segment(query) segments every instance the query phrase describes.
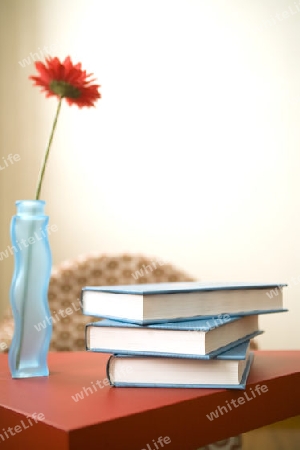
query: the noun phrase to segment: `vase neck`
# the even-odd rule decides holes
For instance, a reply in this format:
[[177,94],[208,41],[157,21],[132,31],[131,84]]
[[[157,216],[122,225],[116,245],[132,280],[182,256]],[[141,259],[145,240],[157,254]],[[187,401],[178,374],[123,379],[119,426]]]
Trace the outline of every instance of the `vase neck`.
[[37,216],[44,215],[45,201],[41,200],[19,200],[21,201],[16,201],[17,215],[28,216]]

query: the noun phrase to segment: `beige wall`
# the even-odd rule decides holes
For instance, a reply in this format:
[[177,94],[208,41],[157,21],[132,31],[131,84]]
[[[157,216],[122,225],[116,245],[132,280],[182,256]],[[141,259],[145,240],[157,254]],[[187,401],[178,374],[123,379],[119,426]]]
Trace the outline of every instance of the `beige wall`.
[[[234,0],[205,2],[180,0],[124,1],[69,0],[33,1],[3,1],[1,7],[10,5],[5,31],[7,45],[3,46],[6,83],[13,79],[14,105],[7,89],[5,94],[4,143],[0,145],[2,154],[20,153],[22,161],[0,174],[2,193],[1,250],[9,244],[7,230],[15,199],[33,195],[40,160],[45,148],[56,106],[56,100],[46,100],[26,79],[34,70],[32,63],[24,68],[18,62],[50,45],[60,58],[70,54],[75,61],[81,60],[88,71],[93,71],[102,85],[103,97],[95,109],[83,110],[63,106],[42,194],[47,201],[50,222],[57,225],[58,231],[51,236],[54,263],[92,250],[113,253],[126,251],[157,255],[182,267],[202,280],[286,281],[291,285],[286,292],[286,304],[290,313],[261,317],[261,325],[267,332],[258,339],[262,348],[300,348],[299,325],[300,309],[298,300],[300,288],[299,209],[300,86],[299,82],[300,12],[290,0],[255,2]],[[8,272],[3,270],[4,282],[2,302],[7,296]],[[11,266],[11,260],[0,265]]]
[[[19,56],[24,54],[28,47],[33,47],[36,40],[36,10],[34,1],[27,2],[24,0],[20,1],[0,0],[0,53],[1,57],[0,108],[0,208],[1,212],[0,231],[0,251],[5,251],[10,243],[9,229],[11,217],[15,211],[14,202],[20,198],[31,198],[31,185],[34,180],[39,164],[32,150],[36,145],[36,128],[35,124],[36,114],[34,105],[35,101],[28,87],[28,80],[18,64]],[[2,257],[0,264],[1,295],[0,304],[0,318],[8,303],[8,292],[13,269],[13,257]],[[10,154],[19,156],[20,160],[11,164],[6,157]],[[27,8],[29,2],[32,6]]]

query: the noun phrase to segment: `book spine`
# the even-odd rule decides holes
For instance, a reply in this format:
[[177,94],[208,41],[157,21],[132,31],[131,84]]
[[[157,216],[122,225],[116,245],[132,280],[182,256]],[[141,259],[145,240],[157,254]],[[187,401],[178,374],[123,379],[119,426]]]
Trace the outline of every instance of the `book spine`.
[[82,288],[80,296],[80,304],[82,313],[84,314],[83,299],[84,291]]
[[88,331],[88,329],[91,324],[87,324],[85,327],[85,350],[90,350],[90,348],[89,348],[87,343],[88,341],[87,337]]
[[115,358],[115,355],[111,355],[107,362],[106,368],[106,372],[107,378],[108,379],[111,386],[114,386],[114,384],[111,379],[110,372],[110,367],[114,358]]

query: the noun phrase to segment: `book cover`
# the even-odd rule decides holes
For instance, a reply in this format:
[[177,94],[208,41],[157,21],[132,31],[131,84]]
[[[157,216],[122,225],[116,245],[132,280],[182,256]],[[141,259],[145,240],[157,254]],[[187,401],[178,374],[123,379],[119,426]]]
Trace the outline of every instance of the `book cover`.
[[201,331],[206,332],[222,326],[227,323],[232,323],[237,321],[241,319],[241,316],[231,316],[226,314],[224,315],[220,315],[217,317],[200,318],[192,320],[186,320],[178,322],[167,322],[143,325],[127,322],[119,321],[111,319],[104,319],[100,321],[90,323],[86,325],[87,327],[91,326],[100,327],[119,327],[123,328],[146,329],[171,330],[192,331]]
[[195,281],[193,282],[168,282],[158,283],[138,284],[114,286],[86,286],[81,290],[86,291],[92,291],[112,293],[120,293],[138,295],[145,294],[150,295],[157,294],[180,293],[199,292],[204,291],[237,290],[263,289],[274,290],[273,297],[278,295],[276,289],[280,290],[288,285],[285,283],[263,283],[231,282],[203,282]]
[[192,282],[174,282],[170,283],[162,283],[121,286],[87,286],[82,289],[81,297],[82,312],[87,315],[140,324],[148,324],[170,322],[178,322],[186,320],[196,320],[200,318],[207,318],[222,314],[228,314],[232,316],[263,314],[288,311],[283,306],[283,284],[243,283],[214,283]]
[[[237,346],[209,361],[204,361],[191,359],[167,358],[157,356],[144,358],[138,356],[120,355],[112,355],[109,359],[107,365],[107,376],[112,386],[117,387],[186,388],[212,388],[235,389],[245,389],[247,380],[253,360],[253,353],[249,351],[249,341]],[[195,374],[194,378],[198,378],[210,380],[204,383],[192,382],[188,382],[190,368],[194,370]],[[224,369],[224,374],[220,361],[231,362],[230,376],[228,376],[228,364],[226,364],[226,374]],[[232,376],[234,369],[238,372],[243,368],[242,375],[240,382],[237,381],[238,375]],[[224,382],[220,382],[212,383],[211,380],[215,377],[224,379]],[[119,364],[115,367],[116,362]]]
[[[86,347],[88,351],[130,355],[141,355],[189,358],[209,359],[257,336],[263,333],[258,327],[258,316],[249,316],[247,317],[226,317],[226,321],[214,318],[207,320],[203,319],[199,320],[170,323],[147,325],[143,326],[130,323],[106,319],[86,325]],[[214,330],[211,341],[209,332]]]

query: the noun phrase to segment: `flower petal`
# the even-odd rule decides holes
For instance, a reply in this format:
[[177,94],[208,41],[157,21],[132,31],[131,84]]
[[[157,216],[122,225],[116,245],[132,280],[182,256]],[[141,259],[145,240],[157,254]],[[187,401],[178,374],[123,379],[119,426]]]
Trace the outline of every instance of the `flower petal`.
[[[99,91],[100,85],[93,84],[96,80],[95,78],[91,79],[92,73],[87,74],[87,72],[81,69],[81,63],[73,64],[70,56],[67,56],[62,63],[57,57],[48,57],[45,59],[45,63],[39,61],[35,63],[36,70],[40,73],[38,76],[32,76],[28,77],[34,82],[34,85],[41,87],[41,90],[46,93],[46,97],[50,97],[53,96],[65,98],[68,104],[71,105],[75,104],[80,108],[94,106],[95,102],[102,96]],[[74,92],[78,92],[78,95],[74,96]],[[56,89],[59,84],[60,89]]]

